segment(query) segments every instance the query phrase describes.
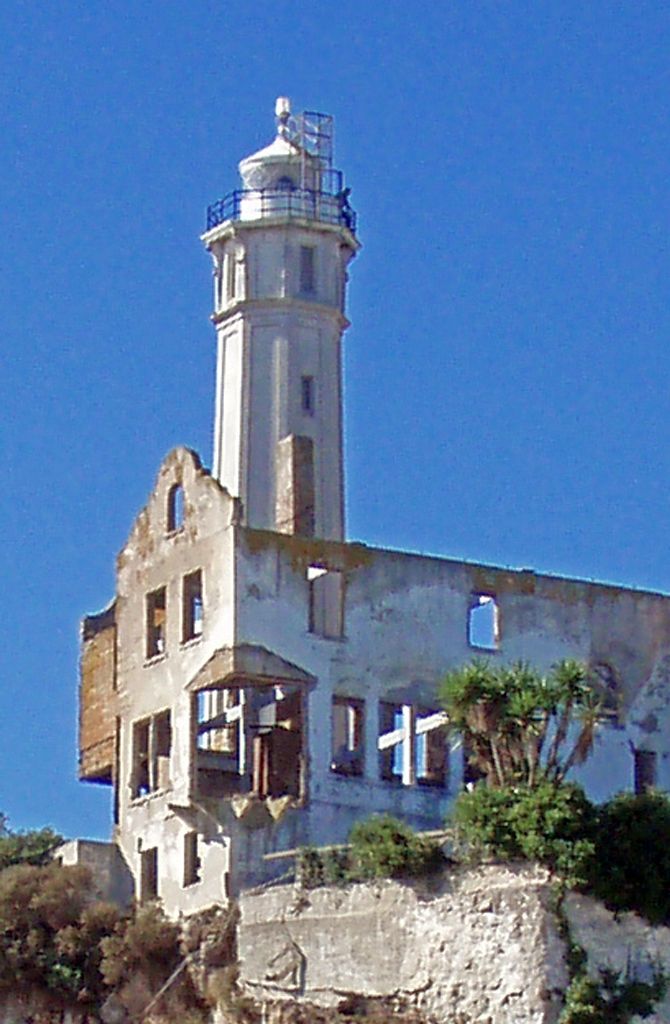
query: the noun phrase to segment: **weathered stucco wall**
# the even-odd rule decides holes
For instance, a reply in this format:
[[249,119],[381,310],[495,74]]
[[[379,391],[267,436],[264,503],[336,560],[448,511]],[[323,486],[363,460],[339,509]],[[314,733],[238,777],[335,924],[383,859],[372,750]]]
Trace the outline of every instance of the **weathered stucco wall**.
[[[564,942],[557,926],[555,894],[545,871],[525,866],[486,866],[446,876],[433,892],[413,886],[390,882],[306,891],[286,886],[242,897],[239,936],[240,977],[244,990],[262,1003],[273,1004],[282,1000],[333,1008],[352,1001],[353,996],[382,997],[416,1009],[436,1024],[554,1024],[558,1020],[568,979]],[[570,893],[563,904],[572,939],[588,952],[589,972],[597,979],[601,968],[611,967],[622,975],[649,981],[654,964],[670,977],[670,928],[653,928],[632,913],[616,917],[595,900]],[[650,1024],[669,1024],[670,993],[649,1020]]]
[[562,993],[567,981],[562,944],[551,909],[551,890],[545,872],[507,868],[484,868],[445,879],[439,892],[429,894],[417,887],[391,882],[307,891],[286,887],[242,897],[239,936],[240,977],[245,990],[261,1001],[282,998],[335,1007],[354,994],[395,997],[438,1021],[468,1024],[552,1024],[558,1020]]
[[[670,600],[667,596],[332,541],[315,540],[241,527],[240,506],[201,466],[195,454],[181,447],[165,458],[154,489],[119,556],[113,618],[89,617],[82,658],[82,741],[86,779],[115,782],[116,837],[142,896],[160,895],[171,914],[194,911],[284,871],[284,862],[263,860],[264,853],[346,841],[351,825],[373,813],[392,813],[419,829],[440,828],[463,783],[463,756],[457,738],[450,752],[433,743],[430,760],[420,748],[418,721],[435,720],[439,708],[438,688],[447,670],[479,655],[495,662],[529,661],[544,670],[563,657],[584,659],[596,669],[611,703],[611,716],[599,731],[593,755],[578,777],[597,801],[633,786],[634,749],[655,755],[655,783],[670,790]],[[234,712],[242,727],[215,786],[199,785],[207,755],[195,748],[207,725],[202,699],[213,700],[217,692],[240,707],[211,710],[211,719]],[[468,618],[480,597],[495,603],[499,620],[494,642],[478,647],[469,633]],[[337,762],[343,730],[335,728],[334,704],[356,712],[355,771]],[[195,635],[185,635],[186,582],[193,573],[200,579],[200,621]],[[148,651],[149,595],[161,594],[161,649]],[[170,496],[178,486],[184,495],[184,521],[174,528],[169,522]],[[392,740],[403,770],[380,755],[380,739],[396,732],[411,739]],[[432,776],[416,767],[422,758],[440,767]],[[150,761],[154,775],[149,784],[137,782]],[[141,766],[143,742],[154,750]],[[158,884],[140,885],[142,870]]]

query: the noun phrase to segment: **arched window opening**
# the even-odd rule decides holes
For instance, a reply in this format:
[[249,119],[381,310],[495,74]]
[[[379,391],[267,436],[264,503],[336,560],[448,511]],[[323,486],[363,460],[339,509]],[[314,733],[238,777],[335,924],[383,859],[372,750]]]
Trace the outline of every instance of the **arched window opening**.
[[178,483],[171,486],[168,496],[167,523],[167,531],[172,532],[181,528],[184,520],[184,494],[182,485]]
[[285,175],[282,176],[276,181],[275,186],[276,189],[282,191],[293,191],[297,188],[295,184],[291,177]]

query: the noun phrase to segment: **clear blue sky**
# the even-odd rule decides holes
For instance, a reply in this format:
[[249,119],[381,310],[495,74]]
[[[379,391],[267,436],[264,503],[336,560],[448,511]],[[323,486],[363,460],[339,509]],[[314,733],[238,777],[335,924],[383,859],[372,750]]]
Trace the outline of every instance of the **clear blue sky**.
[[210,262],[199,241],[206,205],[237,185],[237,161],[272,139],[274,97],[335,114],[337,159],[352,187],[363,248],[352,269],[346,359],[348,533],[371,543],[670,590],[668,401],[670,397],[670,9],[665,2],[519,2],[307,2],[216,0],[60,3],[6,0],[0,8],[0,177],[2,373],[0,379],[3,522],[0,659],[0,805],[17,828],[50,823],[68,835],[107,836],[110,816],[108,790],[76,783],[76,697],[79,617],[112,599],[114,557],[152,486],[162,455],[181,442],[211,458],[214,363]]

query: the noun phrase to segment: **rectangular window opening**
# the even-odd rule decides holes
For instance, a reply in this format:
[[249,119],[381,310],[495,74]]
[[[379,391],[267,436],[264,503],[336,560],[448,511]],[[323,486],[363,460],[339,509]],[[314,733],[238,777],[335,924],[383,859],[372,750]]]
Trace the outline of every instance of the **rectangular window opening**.
[[303,722],[303,695],[299,686],[259,684],[228,688],[210,688],[195,694],[196,741],[195,750],[198,794],[202,796],[223,797],[241,792],[252,792],[261,798],[286,796],[301,797],[304,786]]
[[300,293],[305,294],[313,294],[315,291],[315,248],[312,246],[300,246]]
[[446,784],[447,776],[447,748],[445,727],[447,718],[445,713],[440,711],[422,709],[417,711],[416,720],[415,767],[416,780],[419,785],[428,786],[442,787]]
[[491,594],[476,593],[472,595],[468,613],[468,642],[471,647],[478,649],[493,651],[498,650],[500,642],[499,609],[495,596]]
[[314,415],[315,409],[315,403],[314,380],[313,376],[301,376],[301,406],[302,412],[306,415]]
[[286,796],[300,797],[303,789],[303,696],[299,686],[258,686],[249,688],[249,727],[253,734],[252,757],[252,791],[262,798]]
[[195,695],[197,788],[200,796],[223,797],[239,791],[243,788],[243,777],[245,770],[244,691],[238,687],[202,689]]
[[635,795],[641,795],[648,792],[656,787],[657,783],[657,754],[653,751],[634,749],[634,791]]
[[198,883],[201,879],[200,869],[201,865],[198,850],[198,834],[195,830],[185,834],[183,838],[183,887],[187,887]]
[[364,732],[364,701],[337,696],[332,699],[332,757],[330,767],[332,772],[346,776],[359,776],[363,774],[364,756],[363,738]]
[[141,797],[157,791],[169,789],[170,785],[171,723],[170,711],[166,710],[149,718],[133,724],[133,738],[131,788],[133,798]]
[[328,569],[322,566],[314,565],[308,567],[306,574],[309,590],[308,629],[310,633],[329,639],[342,639],[344,632],[344,576],[342,572]]
[[447,718],[445,712],[415,708],[411,705],[380,702],[379,711],[379,733],[378,744],[380,777],[384,780],[405,785],[445,786],[447,777],[447,749],[445,729]]
[[158,849],[154,847],[141,851],[140,856],[140,902],[144,903],[158,897]]
[[380,777],[384,780],[401,783],[403,779],[403,773],[405,734],[403,723],[403,706],[385,702],[380,702],[379,711],[379,736],[378,740]]
[[236,296],[237,260],[233,251],[228,251],[225,256],[226,268],[226,286],[227,300],[232,301]]
[[182,641],[186,642],[202,635],[203,629],[203,605],[202,572],[198,570],[183,577],[183,585],[182,594],[183,598],[182,617]]
[[146,595],[146,653],[148,659],[164,653],[165,649],[166,607],[166,588],[162,587]]

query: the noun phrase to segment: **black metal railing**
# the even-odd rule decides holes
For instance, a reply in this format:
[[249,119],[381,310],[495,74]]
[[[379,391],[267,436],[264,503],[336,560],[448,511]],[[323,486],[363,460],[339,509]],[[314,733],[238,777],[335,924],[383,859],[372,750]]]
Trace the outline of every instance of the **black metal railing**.
[[331,193],[306,189],[274,189],[236,190],[207,208],[207,231],[228,220],[253,220],[276,217],[300,218],[343,226],[356,233],[356,214],[349,204],[345,192]]

